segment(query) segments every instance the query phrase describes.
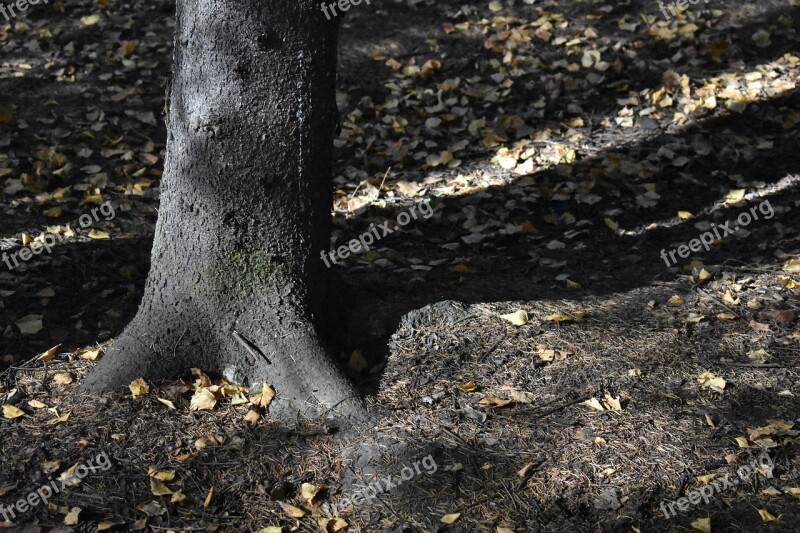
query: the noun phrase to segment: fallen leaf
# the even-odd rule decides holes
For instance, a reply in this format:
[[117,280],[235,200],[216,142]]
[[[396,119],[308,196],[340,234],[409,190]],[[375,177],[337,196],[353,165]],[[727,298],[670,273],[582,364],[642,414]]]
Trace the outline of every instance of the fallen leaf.
[[156,496],[164,496],[173,494],[173,491],[166,486],[163,482],[155,478],[151,477],[150,480],[150,486],[152,494]]
[[7,419],[15,419],[23,416],[26,414],[22,410],[12,405],[3,405],[2,412],[3,410],[3,417]]
[[481,405],[487,406],[504,407],[514,402],[510,399],[504,399],[491,397],[487,397],[482,399],[478,402]]
[[212,486],[209,490],[205,498],[203,505],[204,508],[208,508],[211,504],[217,493],[216,489]]
[[546,316],[543,320],[547,321],[562,322],[569,321],[573,320],[573,318],[567,315],[561,314],[553,314]]
[[361,372],[367,369],[370,366],[360,350],[354,350],[351,354],[348,360],[348,366],[356,372]]
[[500,315],[500,318],[505,320],[516,326],[520,326],[524,325],[528,322],[529,318],[527,313],[523,310],[519,310],[513,313],[504,315]]
[[760,350],[755,350],[748,352],[748,358],[752,361],[757,364],[764,364],[767,360],[771,358],[771,355],[763,349],[758,349]]
[[22,335],[34,335],[43,330],[42,315],[26,315],[16,322],[16,326],[19,328]]
[[776,517],[770,513],[770,512],[765,509],[759,509],[758,512],[763,522],[767,523],[770,522],[778,521],[780,517]]
[[65,385],[73,383],[73,379],[69,373],[65,372],[57,372],[53,377],[53,382],[60,385]]
[[283,502],[278,502],[281,507],[286,515],[293,518],[301,518],[306,515],[306,512],[303,510],[290,504]]
[[160,470],[153,467],[150,467],[148,471],[148,476],[164,482],[169,482],[174,480],[176,474],[175,470]]
[[311,505],[317,505],[320,499],[325,493],[327,489],[326,487],[318,487],[312,484],[308,483],[303,483],[301,486],[301,496]]
[[693,529],[700,532],[705,533],[711,533],[711,525],[710,518],[700,518],[695,520],[690,524]]
[[202,388],[197,390],[191,399],[190,406],[190,411],[203,410],[210,410],[214,408],[217,402],[217,401],[213,393],[207,388]]
[[73,507],[64,519],[64,524],[69,526],[73,526],[79,524],[79,515],[82,510],[80,507]]
[[59,347],[60,348],[61,344],[59,344],[49,349],[45,352],[39,356],[38,355],[37,361],[48,362],[52,360],[58,352]]
[[715,391],[721,393],[724,389],[727,383],[723,378],[717,376],[710,372],[705,372],[697,378],[703,389],[710,388]]
[[140,378],[135,380],[130,383],[129,388],[134,398],[144,396],[148,394],[150,390],[149,386],[144,379]]
[[457,521],[461,515],[460,513],[453,513],[451,514],[447,514],[442,517],[441,522],[448,525],[451,525]]
[[459,389],[463,391],[468,393],[470,392],[474,392],[478,388],[475,382],[472,380],[460,386],[459,385]]

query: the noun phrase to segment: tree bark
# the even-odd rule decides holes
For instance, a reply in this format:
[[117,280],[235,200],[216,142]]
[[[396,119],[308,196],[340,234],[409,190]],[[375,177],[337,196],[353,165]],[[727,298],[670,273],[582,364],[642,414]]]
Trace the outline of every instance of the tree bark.
[[318,407],[350,416],[362,413],[362,401],[327,354],[318,335],[329,299],[328,272],[319,255],[329,249],[331,189],[332,138],[335,122],[336,20],[328,21],[313,0],[178,0],[174,66],[169,113],[167,150],[160,208],[152,254],[152,264],[139,312],[81,388],[85,392],[119,388],[140,377],[157,380],[174,377],[190,366],[218,372],[236,383],[270,382],[278,392],[274,405],[279,411],[292,413]]

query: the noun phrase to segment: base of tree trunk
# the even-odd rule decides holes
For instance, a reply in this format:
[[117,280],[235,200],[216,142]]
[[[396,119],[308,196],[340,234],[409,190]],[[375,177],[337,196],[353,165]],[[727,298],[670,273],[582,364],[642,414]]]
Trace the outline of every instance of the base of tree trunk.
[[[261,313],[242,314],[237,318],[202,313],[198,308],[191,309],[192,321],[187,323],[184,313],[170,313],[173,304],[157,315],[144,307],[81,385],[78,393],[86,394],[126,388],[133,380],[140,378],[153,382],[177,378],[180,373],[194,367],[222,376],[230,382],[248,385],[267,383],[276,390],[276,397],[269,409],[272,415],[290,417],[300,414],[311,417],[327,416],[344,420],[364,420],[368,417],[361,397],[331,359],[312,326],[300,320],[289,321],[290,325]],[[271,322],[274,327],[263,327]]]

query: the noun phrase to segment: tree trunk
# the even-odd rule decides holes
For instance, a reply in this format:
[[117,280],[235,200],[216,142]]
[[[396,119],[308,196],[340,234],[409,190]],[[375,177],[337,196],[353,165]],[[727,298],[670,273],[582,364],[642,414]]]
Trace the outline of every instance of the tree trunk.
[[81,388],[85,392],[119,388],[140,377],[152,380],[174,377],[190,366],[218,372],[238,383],[270,382],[277,391],[275,406],[286,413],[324,407],[349,416],[360,413],[363,405],[349,383],[329,358],[317,333],[329,298],[326,268],[319,254],[329,248],[330,227],[332,140],[335,121],[336,20],[328,21],[314,0],[178,0],[174,72],[169,113],[167,151],[161,203],[152,254],[152,264],[139,312]]

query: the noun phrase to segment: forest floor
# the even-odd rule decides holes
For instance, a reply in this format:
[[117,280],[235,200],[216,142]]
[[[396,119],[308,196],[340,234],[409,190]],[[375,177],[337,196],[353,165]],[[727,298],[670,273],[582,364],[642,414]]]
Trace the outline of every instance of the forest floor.
[[[80,400],[71,393],[135,311],[148,267],[164,153],[164,94],[170,68],[174,20],[172,3],[78,0],[34,5],[11,26],[0,23],[0,251],[14,255],[45,232],[63,236],[52,250],[11,268],[0,263],[0,360],[3,412],[0,421],[0,527],[10,530],[263,531],[792,531],[800,530],[800,373],[800,194],[799,2],[698,2],[667,21],[656,2],[491,1],[474,7],[452,0],[361,3],[342,20],[334,232],[335,247],[425,201],[434,214],[398,228],[368,252],[337,265],[350,306],[341,355],[379,417],[358,441],[341,443],[335,427],[312,420],[254,419],[238,391],[219,386],[213,409],[189,410],[192,397],[211,387],[199,371],[185,380]],[[375,475],[403,480],[402,487],[361,502],[367,489],[342,480]],[[50,502],[10,515],[7,509],[54,479],[59,489]],[[709,248],[681,249],[716,227],[720,237]],[[80,217],[103,204],[110,210],[80,228]],[[82,466],[106,456],[111,460],[80,478]]]

